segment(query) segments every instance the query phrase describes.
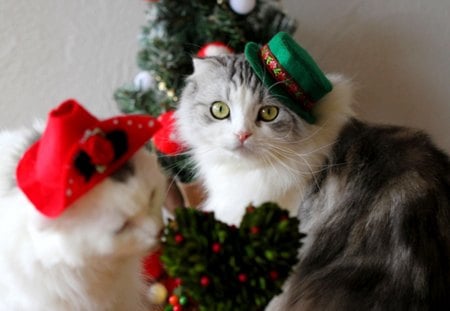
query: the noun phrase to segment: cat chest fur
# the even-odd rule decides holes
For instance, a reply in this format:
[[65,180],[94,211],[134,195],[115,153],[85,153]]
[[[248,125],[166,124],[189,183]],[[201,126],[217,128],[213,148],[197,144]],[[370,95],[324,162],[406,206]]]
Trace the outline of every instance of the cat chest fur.
[[[283,174],[282,169],[277,167],[246,170],[224,165],[215,167],[215,174],[210,174],[211,170],[206,169],[204,174],[205,180],[205,185],[208,190],[208,198],[204,205],[204,209],[210,211],[214,211],[217,218],[227,223],[238,225],[245,211],[245,208],[250,204],[260,204],[264,202],[271,201],[278,203],[279,205],[288,210],[291,215],[297,215],[298,207],[303,194],[302,190],[307,182],[307,180],[301,180],[297,178],[293,178],[286,174]],[[276,181],[276,183],[267,181]]]

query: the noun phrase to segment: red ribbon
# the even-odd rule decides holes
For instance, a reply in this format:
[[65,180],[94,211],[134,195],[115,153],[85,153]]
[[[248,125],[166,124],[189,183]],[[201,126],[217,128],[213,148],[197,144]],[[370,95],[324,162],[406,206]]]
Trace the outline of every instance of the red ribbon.
[[314,102],[309,99],[306,94],[301,87],[291,76],[285,68],[281,65],[276,57],[272,53],[268,45],[266,43],[261,49],[261,58],[268,71],[271,75],[291,96],[294,100],[300,102],[304,109],[304,110],[308,111],[312,109]]

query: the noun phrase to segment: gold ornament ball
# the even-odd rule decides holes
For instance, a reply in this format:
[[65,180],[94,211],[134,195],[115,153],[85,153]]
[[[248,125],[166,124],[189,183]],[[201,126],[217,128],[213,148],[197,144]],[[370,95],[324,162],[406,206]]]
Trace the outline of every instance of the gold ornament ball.
[[168,292],[166,288],[163,284],[159,283],[151,284],[147,292],[147,296],[149,300],[152,304],[161,304],[165,302],[167,298],[168,294]]

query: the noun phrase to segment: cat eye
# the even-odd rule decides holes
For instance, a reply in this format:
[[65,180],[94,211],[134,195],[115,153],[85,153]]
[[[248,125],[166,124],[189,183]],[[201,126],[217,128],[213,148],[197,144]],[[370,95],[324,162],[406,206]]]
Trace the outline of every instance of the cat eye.
[[222,120],[228,118],[230,114],[230,110],[227,104],[221,101],[215,101],[211,106],[210,111],[213,117],[217,119]]
[[259,111],[258,115],[258,119],[263,121],[268,122],[272,121],[277,117],[279,112],[279,108],[275,106],[263,106]]

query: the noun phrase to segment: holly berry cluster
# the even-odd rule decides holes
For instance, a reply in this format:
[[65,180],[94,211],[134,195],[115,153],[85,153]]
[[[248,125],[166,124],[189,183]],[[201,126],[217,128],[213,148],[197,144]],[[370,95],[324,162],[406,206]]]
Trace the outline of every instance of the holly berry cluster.
[[213,213],[205,212],[190,208],[181,208],[176,210],[174,219],[166,226],[163,237],[163,251],[161,259],[168,274],[177,280],[179,285],[174,291],[165,310],[180,311],[194,308],[201,311],[212,310],[262,310],[274,296],[280,293],[282,285],[296,263],[303,234],[299,232],[299,220],[289,216],[287,212],[274,203],[265,203],[258,207],[248,206],[239,229],[216,220]]

